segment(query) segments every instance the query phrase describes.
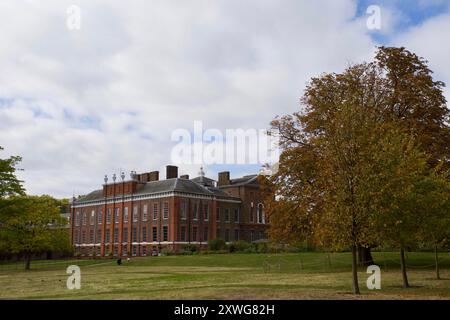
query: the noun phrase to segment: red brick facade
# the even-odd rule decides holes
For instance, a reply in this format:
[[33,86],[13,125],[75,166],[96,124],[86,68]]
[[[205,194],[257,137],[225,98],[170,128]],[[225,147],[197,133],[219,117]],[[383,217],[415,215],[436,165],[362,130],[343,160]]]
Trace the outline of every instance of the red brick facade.
[[221,173],[217,186],[214,180],[201,176],[190,180],[187,176],[177,177],[177,167],[167,166],[167,180],[159,180],[157,172],[133,175],[131,180],[122,180],[104,184],[103,189],[95,191],[79,199],[73,201],[71,209],[71,239],[76,251],[85,256],[144,256],[159,252],[164,248],[179,249],[188,244],[206,245],[208,240],[219,237],[228,242],[236,240],[256,241],[265,238],[267,224],[256,176],[249,176],[238,179],[230,180],[229,173]]

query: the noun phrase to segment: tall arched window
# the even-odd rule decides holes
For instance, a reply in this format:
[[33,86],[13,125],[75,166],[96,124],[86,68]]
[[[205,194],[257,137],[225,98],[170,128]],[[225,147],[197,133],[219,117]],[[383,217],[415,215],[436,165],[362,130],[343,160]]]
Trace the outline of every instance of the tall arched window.
[[264,212],[264,208],[262,203],[259,203],[257,207],[257,222],[261,224],[264,224],[265,222]]

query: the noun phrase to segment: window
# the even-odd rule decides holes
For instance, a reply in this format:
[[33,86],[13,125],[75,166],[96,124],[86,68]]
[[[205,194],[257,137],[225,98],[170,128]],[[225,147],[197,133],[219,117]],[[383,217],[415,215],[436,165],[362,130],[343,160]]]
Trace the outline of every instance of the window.
[[97,231],[97,237],[96,241],[97,243],[101,243],[102,237],[102,230],[100,229],[98,230]]
[[111,212],[110,208],[107,208],[106,217],[106,223],[109,224],[110,224],[111,220]]
[[158,218],[158,205],[159,204],[155,203],[153,205],[153,220],[157,220]]
[[122,237],[122,241],[123,243],[127,243],[128,241],[128,228],[123,228]]
[[114,228],[114,233],[113,235],[114,243],[118,243],[118,239],[119,233],[118,235],[119,231],[118,233],[118,228]]
[[222,238],[221,235],[221,229],[218,228],[216,231],[216,238]]
[[74,235],[74,242],[77,244],[79,244],[80,240],[79,242],[79,231],[77,230],[75,230]]
[[133,208],[133,222],[137,222],[138,220],[138,208],[139,207],[135,206]]
[[85,225],[87,224],[87,216],[86,212],[83,212],[82,219],[82,224]]
[[122,256],[127,256],[127,247],[128,246],[124,245],[122,247]]
[[113,255],[116,256],[118,255],[118,246],[114,246],[113,251]]
[[201,240],[205,241],[208,241],[209,237],[209,232],[207,227],[206,226],[203,230],[203,239]]
[[254,238],[254,232],[252,229],[250,232],[250,240],[252,243],[255,239]]
[[186,220],[187,214],[186,205],[187,205],[186,201],[181,201],[180,206],[180,217],[182,220]]
[[218,206],[216,209],[216,221],[219,222],[220,222],[220,209]]
[[237,207],[234,211],[234,219],[235,223],[239,223],[239,210]]
[[135,256],[137,255],[137,246],[135,245],[133,246],[132,247],[132,255]]
[[192,234],[192,241],[197,241],[197,227],[193,227]]
[[142,240],[143,242],[147,242],[147,229],[148,228],[144,227],[142,229]]
[[124,222],[128,222],[128,215],[129,217],[128,207],[125,207],[124,210]]
[[109,229],[106,230],[105,239],[105,243],[109,243],[110,241],[110,233]]
[[120,213],[119,208],[115,208],[114,211],[114,219],[116,224],[120,223],[119,222],[119,217]]
[[180,237],[180,241],[186,241],[186,228],[185,226],[181,226]]
[[86,242],[86,232],[84,229],[82,232],[82,243],[85,244]]
[[264,211],[263,204],[259,203],[257,207],[257,220],[258,218],[257,222],[261,224],[265,223]]
[[76,226],[80,226],[80,213],[81,212],[77,211],[75,217],[75,224]]
[[237,228],[234,232],[234,240],[237,241],[238,241],[240,237],[239,232],[239,231]]
[[93,245],[94,241],[94,230],[91,229],[90,231],[89,238],[89,243],[92,243]]
[[193,220],[198,220],[198,203],[194,203],[193,212]]
[[152,230],[152,241],[156,242],[157,240],[157,227],[153,227]]
[[141,249],[142,252],[141,252],[143,256],[146,256],[147,252],[147,247],[145,246],[144,245]]
[[204,221],[208,221],[209,219],[209,207],[207,203],[204,207]]
[[135,227],[133,227],[132,232],[132,242],[137,242],[137,228]]
[[230,231],[231,230],[227,229],[225,231],[225,241],[228,242],[230,241]]
[[254,217],[253,206],[252,204],[249,211],[250,214],[249,219],[250,217],[250,222],[254,222]]
[[97,224],[101,225],[102,223],[103,217],[103,213],[102,209],[99,209],[98,212],[97,220]]
[[142,221],[145,221],[143,222],[147,221],[148,211],[148,207],[146,203],[143,207],[143,210]]
[[163,241],[168,241],[168,228],[169,227],[165,226],[163,228]]
[[91,211],[90,220],[90,225],[94,225],[95,221],[95,210],[93,210]]
[[168,219],[169,215],[169,204],[170,203],[166,202],[164,203],[163,216],[163,217],[165,220]]
[[230,222],[230,211],[227,207],[227,209],[225,209],[225,222]]

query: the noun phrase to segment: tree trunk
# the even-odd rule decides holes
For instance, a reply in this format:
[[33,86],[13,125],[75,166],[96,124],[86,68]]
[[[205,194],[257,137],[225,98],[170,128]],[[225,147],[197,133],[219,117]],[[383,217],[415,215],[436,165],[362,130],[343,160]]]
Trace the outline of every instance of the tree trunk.
[[438,246],[439,245],[435,244],[435,259],[436,275],[436,279],[438,280],[442,279],[440,277],[439,262],[438,251]]
[[401,269],[403,281],[403,288],[408,288],[410,287],[408,282],[406,266],[405,255],[405,251],[403,246],[402,245],[400,250],[401,262]]
[[371,253],[371,249],[370,247],[366,247],[358,246],[358,262],[360,266],[364,266],[366,267],[375,264]]
[[357,261],[357,247],[356,245],[352,245],[352,286],[353,294],[358,295],[360,294],[360,290],[359,289],[357,269],[358,268]]
[[31,254],[27,253],[25,255],[25,270],[30,270],[31,256]]

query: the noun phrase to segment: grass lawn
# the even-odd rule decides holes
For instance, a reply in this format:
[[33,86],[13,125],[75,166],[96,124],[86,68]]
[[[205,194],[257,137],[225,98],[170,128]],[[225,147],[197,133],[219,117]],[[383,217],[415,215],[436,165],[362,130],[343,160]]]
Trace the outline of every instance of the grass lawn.
[[[117,266],[114,260],[33,261],[30,271],[22,271],[23,265],[0,265],[0,299],[233,299],[356,299],[351,293],[350,253],[327,254],[323,253],[298,253],[296,254],[230,254],[152,257],[134,258],[129,262],[124,260],[122,266]],[[433,261],[434,257],[432,253],[408,253],[408,274],[412,288],[403,290],[397,253],[382,253],[374,252],[374,259],[381,268],[381,290],[367,290],[366,283],[367,275],[365,269],[360,269],[359,278],[362,294],[358,299],[450,299],[450,254],[441,252],[441,276],[444,280],[435,280]],[[71,264],[79,265],[81,269],[81,290],[67,290],[66,285],[67,276],[66,267]]]

